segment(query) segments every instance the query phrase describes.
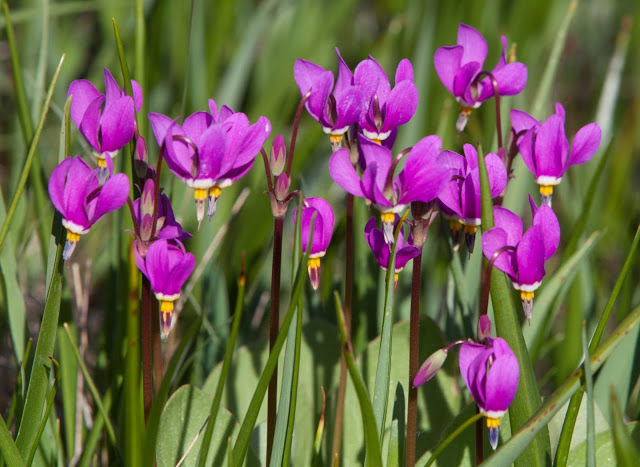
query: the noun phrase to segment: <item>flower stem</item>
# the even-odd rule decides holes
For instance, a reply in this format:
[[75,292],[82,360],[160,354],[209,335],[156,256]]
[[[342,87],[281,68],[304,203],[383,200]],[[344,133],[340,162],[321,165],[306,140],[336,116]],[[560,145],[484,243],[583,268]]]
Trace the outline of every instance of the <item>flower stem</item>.
[[419,365],[419,338],[420,304],[421,266],[422,250],[419,255],[413,258],[413,264],[410,317],[409,372],[408,411],[407,418],[406,455],[406,467],[413,467],[415,464],[415,459],[417,428],[417,390],[412,383],[418,371]]
[[[346,218],[345,247],[346,251],[345,272],[345,297],[343,309],[347,338],[350,343],[351,337],[352,309],[353,289],[354,257],[353,219],[354,201],[353,194],[347,194],[346,205]],[[344,412],[344,404],[346,392],[347,372],[347,366],[345,358],[345,349],[343,346],[341,358],[340,375],[337,397],[336,410],[332,448],[332,457],[334,461],[340,458]]]
[[149,280],[145,275],[142,278],[142,355],[143,377],[143,398],[145,422],[147,421],[153,399],[153,386],[152,337],[151,288]]
[[[269,343],[270,352],[274,345],[279,333],[279,309],[280,287],[282,245],[283,225],[284,221],[284,217],[274,217],[274,224],[273,252],[272,261],[271,296]],[[278,369],[276,364],[269,385],[268,391],[267,424],[267,464],[270,463],[273,442],[275,431],[277,400],[277,389]]]
[[[476,420],[475,425],[475,461],[476,465],[480,465],[484,460],[484,421],[482,417],[481,417]],[[478,406],[476,404],[476,416],[480,416],[480,411]]]

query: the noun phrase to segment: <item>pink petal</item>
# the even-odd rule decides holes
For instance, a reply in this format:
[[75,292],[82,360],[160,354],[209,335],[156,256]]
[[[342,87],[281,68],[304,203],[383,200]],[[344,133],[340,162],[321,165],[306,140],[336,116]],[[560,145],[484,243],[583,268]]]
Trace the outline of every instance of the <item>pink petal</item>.
[[461,62],[464,51],[461,46],[449,46],[438,48],[434,55],[434,65],[439,78],[443,84],[451,93],[455,95],[454,88],[454,81],[459,69],[461,68]]
[[102,152],[115,151],[120,149],[133,139],[135,124],[134,105],[133,98],[129,96],[124,96],[113,103],[107,109],[106,106],[101,121],[101,125],[102,143],[101,148]]
[[364,197],[361,186],[360,178],[350,161],[349,151],[345,148],[342,148],[331,155],[329,162],[329,168],[330,174],[334,181],[346,191],[355,196]]
[[81,127],[84,114],[90,104],[98,98],[101,94],[89,80],[75,80],[70,84],[67,96],[73,96],[70,111],[71,117],[77,128]]
[[487,55],[488,49],[486,41],[482,35],[474,28],[465,24],[460,24],[457,37],[457,44],[464,48],[464,53],[462,57],[462,64],[464,64],[475,61],[480,63],[481,68]]
[[418,102],[418,93],[415,84],[411,81],[406,80],[401,82],[389,93],[385,108],[384,116],[384,120],[381,131],[383,133],[408,122],[413,116],[417,108]]
[[590,123],[581,128],[577,133],[572,143],[571,154],[569,161],[569,165],[575,165],[584,163],[591,159],[591,158],[598,149],[601,141],[601,130],[598,124],[594,123]]

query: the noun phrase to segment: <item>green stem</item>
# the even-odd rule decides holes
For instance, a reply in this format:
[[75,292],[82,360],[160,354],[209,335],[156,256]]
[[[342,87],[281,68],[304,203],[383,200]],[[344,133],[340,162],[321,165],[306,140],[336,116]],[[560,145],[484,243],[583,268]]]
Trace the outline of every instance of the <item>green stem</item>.
[[425,465],[427,467],[434,463],[445,448],[468,427],[477,421],[482,419],[482,414],[476,413],[453,431],[443,442],[439,444],[438,448],[431,454],[431,456]]

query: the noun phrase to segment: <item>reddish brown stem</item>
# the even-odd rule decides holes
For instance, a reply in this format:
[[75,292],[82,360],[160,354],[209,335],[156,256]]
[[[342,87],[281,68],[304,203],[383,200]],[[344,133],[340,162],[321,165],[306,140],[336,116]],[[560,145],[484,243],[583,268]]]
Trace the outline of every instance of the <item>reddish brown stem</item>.
[[143,378],[143,395],[145,422],[147,421],[150,412],[153,399],[153,384],[152,345],[152,317],[151,306],[152,295],[150,283],[147,277],[143,275],[142,280],[142,356]]
[[503,150],[503,144],[501,122],[500,97],[499,88],[497,81],[491,72],[485,71],[481,71],[476,78],[476,81],[479,82],[483,77],[487,76],[490,80],[492,84],[494,90],[494,94],[496,110],[496,124],[498,143],[498,148]]
[[[476,436],[475,437],[476,441],[475,452],[475,461],[476,465],[480,465],[484,460],[484,418],[479,418],[475,423]],[[476,405],[476,414],[478,414],[480,409]]]
[[[282,245],[283,225],[284,221],[284,217],[274,217],[274,230],[271,285],[271,297],[269,343],[269,349],[271,350],[277,338],[279,331],[279,303],[280,287],[281,265]],[[275,432],[277,399],[277,391],[278,369],[276,364],[268,389],[267,436],[267,464],[270,463],[273,441]]]
[[289,149],[287,160],[286,172],[287,176],[291,177],[291,170],[294,153],[299,125],[300,120],[302,111],[306,102],[311,95],[311,90],[304,95],[302,97],[297,109],[295,117]]
[[413,385],[413,381],[418,371],[419,365],[419,333],[420,311],[421,273],[421,262],[422,252],[413,259],[412,287],[411,297],[410,322],[409,374],[408,408],[407,423],[406,452],[406,467],[413,467],[415,464],[416,445],[417,431],[417,389]]

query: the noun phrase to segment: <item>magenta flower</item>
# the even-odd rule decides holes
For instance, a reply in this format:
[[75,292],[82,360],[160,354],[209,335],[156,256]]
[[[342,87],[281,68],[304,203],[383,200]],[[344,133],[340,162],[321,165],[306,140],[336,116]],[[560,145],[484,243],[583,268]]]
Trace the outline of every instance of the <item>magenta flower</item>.
[[129,191],[129,180],[125,174],[118,174],[114,175],[101,185],[98,179],[98,169],[91,169],[79,156],[63,160],[53,171],[49,181],[48,190],[52,202],[63,218],[62,224],[67,230],[67,236],[62,258],[68,261],[81,235],[87,233],[93,224],[99,220],[104,214],[118,209],[126,203]]
[[518,147],[525,163],[534,176],[536,181],[540,186],[541,202],[550,206],[554,186],[560,183],[564,174],[569,166],[585,163],[594,155],[600,145],[601,137],[601,128],[595,123],[590,123],[582,127],[576,134],[570,149],[568,140],[565,134],[565,111],[561,104],[556,103],[556,113],[552,115],[543,123],[537,121],[532,117],[521,111],[511,110],[511,118],[515,133],[527,131],[518,141]]
[[125,146],[134,136],[136,125],[134,107],[136,112],[140,111],[143,99],[141,89],[137,81],[131,80],[134,97],[127,96],[125,92],[117,83],[109,71],[104,68],[105,94],[100,93],[90,81],[82,79],[73,81],[68,89],[68,96],[73,96],[70,112],[74,123],[95,151],[101,171],[101,178],[106,178],[106,156],[113,158],[121,148]]
[[360,119],[359,125],[364,135],[373,141],[384,144],[390,149],[393,145],[397,128],[410,120],[416,111],[418,102],[418,93],[414,81],[412,63],[407,59],[400,60],[395,75],[395,86],[392,90],[389,80],[383,69],[374,58],[370,57],[357,66],[354,73],[354,83],[363,90],[366,108]]
[[408,151],[404,168],[394,177],[395,168],[407,151],[404,151],[394,159],[390,150],[363,137],[360,138],[360,145],[365,163],[365,168],[360,178],[350,161],[349,151],[343,148],[332,154],[329,163],[329,170],[334,181],[350,194],[370,200],[381,213],[386,242],[393,243],[393,225],[395,214],[401,212],[410,203],[414,201],[430,202],[437,196],[450,180],[451,169],[437,162],[441,147],[441,139],[433,134],[422,139]]
[[350,126],[359,121],[366,108],[367,103],[362,89],[354,83],[354,78],[353,74],[340,55],[338,48],[335,48],[338,58],[338,77],[334,88],[334,74],[320,66],[306,60],[298,59],[294,65],[294,77],[302,96],[311,90],[311,94],[305,105],[311,116],[322,125],[324,132],[329,135],[332,146],[335,150],[339,149],[344,134]]
[[184,247],[181,242],[171,243],[161,239],[152,243],[147,252],[146,257],[142,258],[136,249],[134,253],[136,264],[140,270],[149,280],[153,291],[156,297],[160,302],[160,312],[161,336],[165,341],[173,325],[172,318],[175,301],[180,297],[180,290],[195,267],[195,260],[194,255],[185,251]]
[[[442,214],[450,220],[450,226],[456,248],[459,244],[460,235],[463,225],[469,250],[472,253],[477,226],[481,224],[481,198],[477,151],[472,144],[464,144],[465,157],[455,152],[446,150],[441,153],[438,160],[440,164],[453,169],[453,176],[438,197],[438,205]],[[500,157],[493,153],[488,153],[485,158],[492,198],[497,196],[506,188],[507,178],[506,168]]]
[[208,214],[211,218],[215,212],[217,200],[223,188],[227,187],[247,173],[253,166],[255,155],[259,153],[271,130],[270,121],[262,115],[255,124],[251,125],[244,113],[235,113],[225,105],[218,111],[215,101],[209,100],[210,112],[197,112],[188,117],[181,126],[166,116],[151,112],[149,116],[157,142],[164,150],[164,157],[170,170],[190,187],[194,188],[194,198],[196,203],[198,223],[204,218],[205,201],[208,195],[209,201]]
[[[385,237],[383,231],[377,228],[377,222],[375,217],[372,217],[367,223],[364,231],[367,242],[374,254],[377,262],[382,269],[386,271],[390,260],[390,245],[385,241]],[[394,282],[397,286],[398,276],[399,272],[403,270],[409,260],[413,259],[420,254],[421,250],[412,244],[410,235],[405,243],[402,227],[398,234],[398,242],[396,248],[396,254]],[[395,214],[393,229],[401,217]]]
[[[474,28],[464,24],[459,25],[457,40],[457,45],[437,48],[434,57],[434,64],[438,75],[442,83],[454,96],[461,106],[460,114],[456,127],[458,131],[463,131],[472,109],[478,107],[481,103],[494,95],[494,90],[491,79],[487,76],[480,79],[479,76],[483,69],[488,49],[486,41],[482,35]],[[503,49],[502,54],[497,64],[491,73],[498,85],[500,96],[519,94],[527,84],[527,69],[525,65],[519,62],[507,63],[507,37],[502,36]]]
[[521,291],[521,295],[525,316],[530,319],[532,313],[534,292],[540,285],[545,273],[545,263],[555,252],[558,246],[560,238],[560,227],[556,216],[551,208],[545,205],[538,208],[530,196],[530,202],[533,218],[531,227],[523,234],[523,225],[521,220],[518,216],[507,209],[498,206],[494,207],[494,217],[495,227],[483,234],[482,239],[483,252],[488,261],[494,259],[494,266],[505,273],[511,278],[514,288]]
[[466,342],[461,345],[459,357],[459,365],[461,374],[481,413],[486,416],[489,433],[489,440],[494,451],[498,445],[500,419],[504,414],[515,397],[519,380],[519,366],[517,358],[504,339],[487,337],[487,345]]
[[[312,218],[314,213],[316,214],[313,226],[313,234],[308,263],[308,272],[311,283],[314,290],[318,289],[320,277],[320,267],[321,259],[325,254],[330,242],[333,231],[334,223],[334,213],[329,203],[323,199],[315,197],[306,197],[303,202],[301,217],[301,235],[302,249],[305,253],[307,250]],[[297,206],[293,212],[294,228],[297,218]]]

